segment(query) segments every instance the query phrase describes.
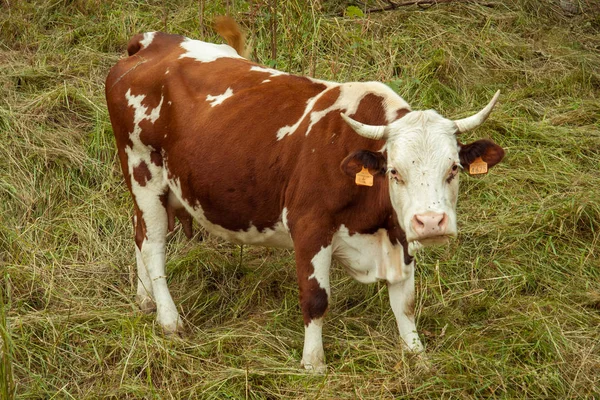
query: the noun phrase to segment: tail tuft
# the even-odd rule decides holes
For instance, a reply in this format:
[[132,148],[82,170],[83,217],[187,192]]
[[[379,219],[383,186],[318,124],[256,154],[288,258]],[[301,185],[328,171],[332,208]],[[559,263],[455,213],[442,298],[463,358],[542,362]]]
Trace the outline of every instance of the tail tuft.
[[226,16],[220,16],[215,19],[214,26],[215,31],[227,41],[228,45],[235,49],[238,54],[244,58],[248,58],[249,51],[246,47],[245,41],[246,37],[245,33],[241,30],[240,26],[230,17]]

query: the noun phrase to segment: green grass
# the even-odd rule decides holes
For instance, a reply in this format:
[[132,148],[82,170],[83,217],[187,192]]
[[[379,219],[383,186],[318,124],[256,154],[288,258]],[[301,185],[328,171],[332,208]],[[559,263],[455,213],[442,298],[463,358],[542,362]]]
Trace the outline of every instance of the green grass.
[[[379,80],[387,83],[416,108],[433,108],[454,119],[477,111],[497,89],[503,90],[500,102],[487,124],[462,138],[463,142],[490,136],[507,150],[506,159],[483,178],[463,177],[459,205],[459,236],[451,244],[419,254],[417,273],[417,324],[427,349],[430,368],[402,352],[384,284],[360,285],[335,267],[332,279],[333,303],[327,317],[324,340],[329,370],[326,375],[310,375],[299,368],[303,336],[292,252],[245,246],[241,265],[239,247],[212,237],[189,242],[180,231],[169,237],[168,275],[171,291],[189,330],[182,338],[165,338],[151,316],[140,313],[135,302],[135,259],[130,221],[131,201],[122,180],[105,103],[103,82],[108,70],[123,54],[128,39],[137,32],[161,29],[201,39],[197,1],[40,0],[3,2],[0,18],[0,332],[0,398],[47,399],[144,398],[434,398],[579,399],[600,397],[600,52],[600,11],[593,1],[582,0],[583,13],[568,18],[556,3],[531,0],[496,1],[492,7],[456,3],[421,9],[413,7],[356,18],[335,17],[347,4],[341,1],[292,1],[279,5],[275,16],[264,1],[231,1],[231,14],[248,28],[256,61],[287,71],[333,80]],[[206,2],[206,21],[225,10],[226,2]],[[277,18],[277,58],[271,55],[271,20]],[[210,29],[205,29],[205,39],[221,42]]]

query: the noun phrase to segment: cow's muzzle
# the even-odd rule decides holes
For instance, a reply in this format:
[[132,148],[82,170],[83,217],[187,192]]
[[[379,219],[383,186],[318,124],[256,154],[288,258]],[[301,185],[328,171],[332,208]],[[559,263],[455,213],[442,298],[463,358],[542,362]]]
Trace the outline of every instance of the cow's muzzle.
[[415,214],[411,220],[411,227],[415,235],[412,239],[420,242],[424,245],[439,244],[446,243],[452,234],[447,230],[448,226],[448,215],[445,213],[427,212],[420,214]]

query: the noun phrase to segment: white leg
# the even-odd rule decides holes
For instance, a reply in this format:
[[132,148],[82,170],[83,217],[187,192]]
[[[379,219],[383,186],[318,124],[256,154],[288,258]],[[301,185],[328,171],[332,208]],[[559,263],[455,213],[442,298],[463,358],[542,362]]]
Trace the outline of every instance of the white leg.
[[414,261],[411,266],[405,266],[406,270],[410,270],[408,278],[406,280],[392,284],[388,284],[388,289],[391,307],[394,313],[401,338],[406,349],[411,352],[416,353],[422,352],[424,349],[417,332],[414,316],[414,301],[415,297],[414,278]]
[[[146,276],[141,268],[140,278],[144,289],[152,294],[156,303],[157,321],[166,333],[170,334],[182,330],[183,326],[167,285],[165,271],[165,259],[166,237],[168,225],[168,218],[166,209],[160,199],[159,182],[154,185],[147,184],[148,187],[142,187],[134,183],[131,187],[145,227],[145,236],[141,242],[140,261],[145,266]],[[149,280],[151,291],[145,289]],[[154,178],[150,182],[154,183]]]
[[142,257],[147,269],[148,275],[151,281],[152,289],[157,309],[157,321],[167,334],[175,333],[183,328],[182,322],[178,314],[176,307],[168,289],[165,272],[165,242],[152,242],[149,240],[144,240],[142,247]]
[[156,310],[156,306],[153,299],[152,286],[152,282],[142,259],[141,253],[136,244],[135,249],[136,253],[137,275],[138,279],[137,284],[137,294],[136,298],[139,306],[142,312],[149,313]]
[[[323,318],[328,306],[330,292],[329,275],[332,253],[332,245],[323,247],[306,263],[308,257],[297,250],[296,256],[301,296],[301,305],[305,327],[305,337],[301,364],[306,369],[321,373],[326,371],[326,368],[322,337]],[[308,270],[313,272],[307,276],[303,272]]]
[[326,366],[322,338],[322,334],[323,318],[319,318],[317,319],[313,319],[305,328],[305,336],[302,361],[301,364],[306,370],[314,370],[315,372],[322,373],[326,371]]

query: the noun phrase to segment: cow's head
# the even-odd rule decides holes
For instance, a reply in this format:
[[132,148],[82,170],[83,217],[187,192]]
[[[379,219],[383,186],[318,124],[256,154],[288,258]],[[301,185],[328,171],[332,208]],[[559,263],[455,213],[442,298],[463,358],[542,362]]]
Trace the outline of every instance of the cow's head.
[[468,169],[470,164],[479,157],[491,167],[501,162],[505,151],[491,140],[479,140],[469,144],[461,144],[455,135],[474,129],[483,123],[491,112],[499,96],[498,91],[488,105],[474,116],[454,121],[444,118],[433,110],[421,111],[412,111],[389,125],[379,126],[367,125],[354,120],[342,113],[343,118],[359,135],[376,140],[385,139],[386,143],[381,152],[359,151],[346,158],[345,163],[351,162],[369,168],[371,172],[380,174],[387,173],[390,182],[389,187],[391,202],[403,230],[409,242],[417,241],[424,245],[446,242],[449,236],[455,236],[457,232],[456,217],[456,207],[460,169]]

